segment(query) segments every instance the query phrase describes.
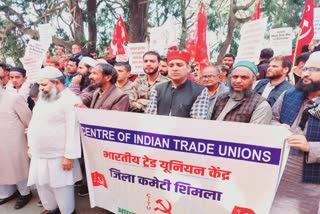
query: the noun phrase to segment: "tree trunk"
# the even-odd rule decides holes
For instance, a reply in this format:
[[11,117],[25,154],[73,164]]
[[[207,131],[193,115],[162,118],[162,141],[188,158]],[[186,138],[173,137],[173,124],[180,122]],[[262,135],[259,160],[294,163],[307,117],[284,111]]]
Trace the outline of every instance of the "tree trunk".
[[187,38],[187,23],[186,12],[185,14],[186,10],[186,0],[182,0],[180,1],[181,5],[181,16],[182,28],[179,47],[181,48],[179,49],[184,49],[185,47],[186,42]]
[[69,0],[68,3],[69,9],[73,20],[74,32],[74,42],[82,45],[85,39],[84,35],[83,18],[82,12],[79,6],[79,1],[77,0]]
[[149,0],[129,0],[129,7],[130,19],[129,23],[130,23],[129,35],[129,39],[131,43],[138,42],[144,42],[146,35],[148,23],[147,21],[148,15],[148,4]]
[[225,40],[222,44],[222,46],[219,52],[219,54],[217,58],[217,63],[220,64],[222,63],[223,58],[226,53],[227,50],[230,45],[233,38],[233,34],[235,29],[236,28],[238,23],[236,18],[234,9],[236,5],[236,1],[231,0],[230,2],[229,17],[228,22],[227,35]]
[[88,27],[89,41],[88,50],[89,52],[93,52],[96,51],[97,33],[96,17],[96,13],[97,7],[96,9],[97,0],[88,0],[87,3],[87,7],[88,23]]

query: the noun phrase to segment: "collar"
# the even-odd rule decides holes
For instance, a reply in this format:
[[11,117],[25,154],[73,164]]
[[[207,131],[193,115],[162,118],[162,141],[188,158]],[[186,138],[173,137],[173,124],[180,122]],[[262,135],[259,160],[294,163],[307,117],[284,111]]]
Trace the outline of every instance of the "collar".
[[173,89],[178,89],[185,88],[188,82],[190,81],[192,81],[187,78],[184,83],[183,83],[176,88],[173,87],[172,81],[170,81],[171,87]]

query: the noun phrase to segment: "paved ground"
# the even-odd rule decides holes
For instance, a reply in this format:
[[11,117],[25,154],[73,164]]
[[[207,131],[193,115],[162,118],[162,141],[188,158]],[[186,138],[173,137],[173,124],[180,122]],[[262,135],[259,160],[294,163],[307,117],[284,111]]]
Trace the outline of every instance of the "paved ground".
[[[37,207],[36,205],[39,200],[39,198],[36,191],[33,191],[33,197],[32,199],[26,206],[19,210],[15,210],[14,207],[16,200],[17,199],[13,199],[13,200],[6,203],[7,204],[0,205],[0,214],[39,214],[43,211],[43,207]],[[95,208],[90,208],[89,197],[90,196],[83,197],[75,196],[76,198],[76,209],[78,214],[111,214],[111,213],[101,210],[103,209]]]

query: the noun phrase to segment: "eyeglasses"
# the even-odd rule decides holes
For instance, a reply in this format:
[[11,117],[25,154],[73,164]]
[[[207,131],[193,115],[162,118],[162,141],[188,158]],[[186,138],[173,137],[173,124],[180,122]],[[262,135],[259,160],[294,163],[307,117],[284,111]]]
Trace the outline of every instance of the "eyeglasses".
[[203,79],[212,79],[218,76],[219,75],[204,75],[199,78]]
[[320,71],[320,68],[314,67],[304,67],[300,69],[302,70],[300,71],[304,72],[306,71],[315,72]]

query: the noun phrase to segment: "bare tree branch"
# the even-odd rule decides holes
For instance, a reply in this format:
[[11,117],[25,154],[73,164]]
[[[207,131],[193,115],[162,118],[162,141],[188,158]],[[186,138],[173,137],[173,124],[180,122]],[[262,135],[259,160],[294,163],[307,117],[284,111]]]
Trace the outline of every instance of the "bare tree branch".
[[254,3],[256,0],[250,0],[252,1],[247,4],[242,6],[235,6],[234,10],[234,14],[235,13],[240,10],[246,10],[250,8]]

